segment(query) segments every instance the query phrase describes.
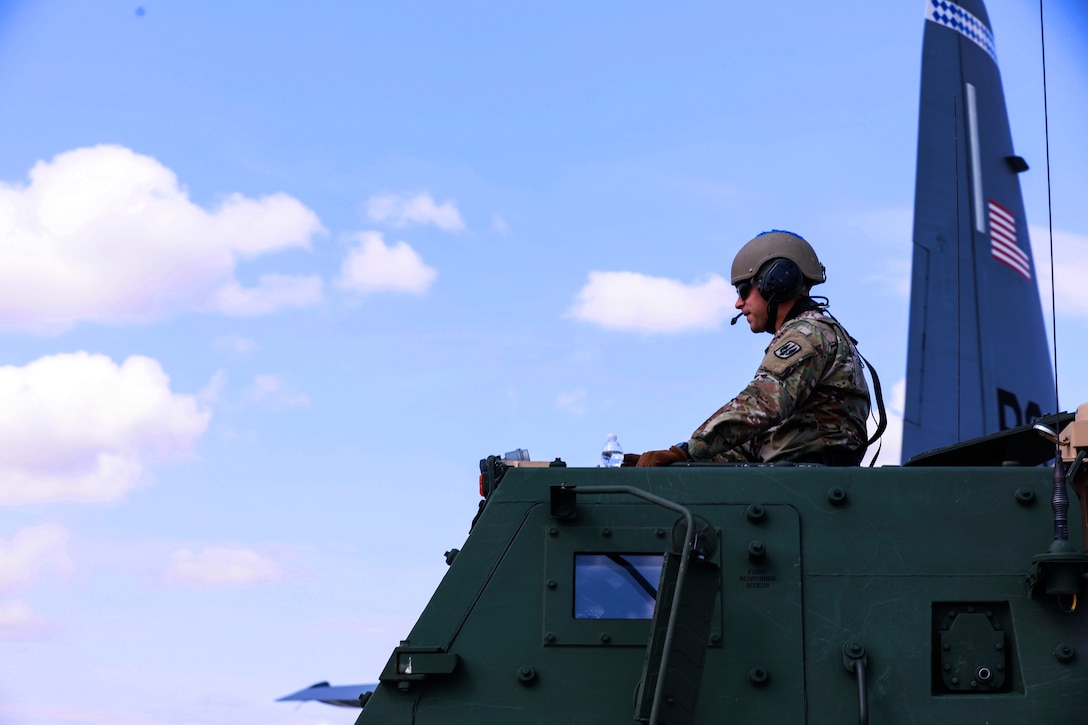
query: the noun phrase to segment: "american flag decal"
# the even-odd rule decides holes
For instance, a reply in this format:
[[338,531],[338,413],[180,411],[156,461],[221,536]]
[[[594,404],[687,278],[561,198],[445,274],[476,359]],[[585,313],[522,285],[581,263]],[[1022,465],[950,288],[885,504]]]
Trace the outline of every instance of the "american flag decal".
[[1029,257],[1017,244],[1016,221],[1014,215],[997,202],[991,199],[989,203],[989,220],[992,254],[995,259],[1011,268],[1027,280],[1031,281],[1031,269]]

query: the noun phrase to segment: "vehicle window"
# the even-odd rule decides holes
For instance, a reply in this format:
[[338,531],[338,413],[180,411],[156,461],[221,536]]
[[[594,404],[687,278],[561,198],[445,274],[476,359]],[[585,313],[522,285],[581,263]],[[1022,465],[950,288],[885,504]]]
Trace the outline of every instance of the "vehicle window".
[[574,615],[575,619],[648,619],[652,618],[663,561],[663,554],[576,553],[575,558]]

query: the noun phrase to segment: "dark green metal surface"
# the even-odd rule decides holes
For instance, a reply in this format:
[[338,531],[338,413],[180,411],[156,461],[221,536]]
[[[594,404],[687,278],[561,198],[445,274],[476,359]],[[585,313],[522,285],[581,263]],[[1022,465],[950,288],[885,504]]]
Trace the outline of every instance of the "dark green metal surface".
[[[674,699],[694,690],[696,702],[673,702],[672,712],[692,712],[697,723],[858,723],[861,712],[854,661],[864,662],[866,712],[870,723],[1074,723],[1088,720],[1088,621],[1082,611],[1066,612],[1071,600],[1031,594],[1026,581],[1035,557],[1047,552],[1052,540],[1051,470],[1020,467],[833,469],[811,466],[751,467],[677,466],[660,469],[509,469],[496,487],[467,541],[403,646],[395,652],[357,723],[634,723],[651,621],[574,618],[574,555],[581,553],[664,553],[671,550],[676,512],[626,494],[579,494],[576,487],[626,485],[685,507],[711,527],[716,547],[705,563],[721,570],[715,586],[704,655],[682,666],[702,668],[701,686],[666,685]],[[550,490],[559,484],[574,488],[575,518],[553,517]],[[1072,524],[1070,542],[1084,540],[1078,523]],[[660,723],[671,722],[664,701]],[[1074,579],[1084,580],[1074,556]]]

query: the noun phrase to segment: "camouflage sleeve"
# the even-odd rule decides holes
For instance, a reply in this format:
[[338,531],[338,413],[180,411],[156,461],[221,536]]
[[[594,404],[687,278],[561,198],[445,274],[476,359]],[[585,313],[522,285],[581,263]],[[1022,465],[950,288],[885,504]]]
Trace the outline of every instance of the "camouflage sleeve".
[[751,462],[757,460],[752,452],[750,452],[750,446],[743,443],[742,445],[722,452],[713,456],[710,460],[721,463],[740,463]]
[[780,423],[795,411],[798,405],[810,395],[823,374],[827,356],[827,347],[821,335],[809,325],[797,325],[790,328],[770,346],[754,378],[738,396],[724,405],[696,430],[689,441],[689,453],[695,460],[706,460],[722,454],[733,460],[732,450]]

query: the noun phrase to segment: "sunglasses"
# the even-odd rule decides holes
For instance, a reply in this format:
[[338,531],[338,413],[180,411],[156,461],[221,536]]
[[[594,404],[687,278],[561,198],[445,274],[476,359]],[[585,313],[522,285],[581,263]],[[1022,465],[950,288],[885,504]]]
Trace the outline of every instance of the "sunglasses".
[[736,285],[736,291],[741,300],[746,300],[750,293],[753,287],[751,280],[740,283]]

